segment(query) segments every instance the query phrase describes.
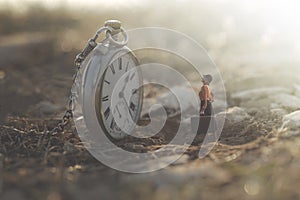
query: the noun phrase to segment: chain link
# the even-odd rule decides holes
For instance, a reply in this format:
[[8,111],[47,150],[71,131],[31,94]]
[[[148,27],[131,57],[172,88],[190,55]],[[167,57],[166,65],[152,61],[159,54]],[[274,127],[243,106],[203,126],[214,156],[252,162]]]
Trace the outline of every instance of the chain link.
[[[99,36],[102,32],[106,31],[106,38],[105,38],[99,43],[104,43],[107,41],[109,41],[116,45],[124,46],[127,42],[128,41],[127,36],[123,28],[121,26],[119,31],[114,28],[111,27],[106,25],[106,26],[100,28],[96,33],[94,37],[90,39],[85,47],[76,57],[74,61],[74,66],[76,69],[75,73],[73,77],[73,83],[76,79],[82,63],[85,59],[90,53],[97,45],[96,41]],[[57,126],[47,133],[50,135],[59,134],[59,133],[63,133],[65,127],[70,121],[72,117],[73,119],[73,111],[75,108],[74,99],[75,101],[75,95],[73,92],[69,97],[68,104],[68,108],[64,114],[61,121],[57,124]],[[111,38],[112,33],[117,31],[118,32],[122,32],[125,41],[119,42]]]

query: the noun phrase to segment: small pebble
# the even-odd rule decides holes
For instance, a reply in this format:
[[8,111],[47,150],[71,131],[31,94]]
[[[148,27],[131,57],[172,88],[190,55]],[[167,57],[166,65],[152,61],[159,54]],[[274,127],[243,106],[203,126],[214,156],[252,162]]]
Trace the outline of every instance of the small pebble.
[[238,123],[251,118],[248,114],[243,108],[237,107],[233,107],[231,108],[230,108],[225,112],[218,113],[216,116],[217,120],[220,118],[224,118],[225,116],[226,121],[228,121],[230,123],[235,124],[233,123]]
[[281,126],[280,130],[287,130],[287,136],[297,135],[300,134],[300,110],[293,112],[284,116],[282,120],[283,121],[282,128]]

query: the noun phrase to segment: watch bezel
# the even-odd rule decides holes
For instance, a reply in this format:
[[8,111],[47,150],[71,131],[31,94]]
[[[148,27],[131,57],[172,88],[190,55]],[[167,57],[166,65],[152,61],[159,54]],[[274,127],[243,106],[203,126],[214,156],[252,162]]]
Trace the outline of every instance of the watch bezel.
[[[104,112],[102,111],[101,104],[101,97],[105,75],[109,65],[118,58],[128,54],[134,62],[136,68],[139,64],[139,62],[137,58],[133,52],[129,49],[127,47],[123,47],[123,48],[117,50],[112,53],[111,56],[110,60],[106,63],[104,69],[103,74],[101,74],[101,78],[96,82],[95,103],[95,110],[97,117],[97,119],[101,127],[104,132],[109,138],[113,140],[117,140],[125,138],[128,134],[121,130],[121,131],[114,135],[108,130],[110,129],[106,124],[104,118]],[[134,122],[137,123],[140,117],[143,101],[143,87],[142,85],[139,89],[140,94],[139,97],[139,101],[137,109],[137,113],[135,117]],[[137,71],[139,79],[140,85],[143,83],[141,69],[140,71],[137,67]]]

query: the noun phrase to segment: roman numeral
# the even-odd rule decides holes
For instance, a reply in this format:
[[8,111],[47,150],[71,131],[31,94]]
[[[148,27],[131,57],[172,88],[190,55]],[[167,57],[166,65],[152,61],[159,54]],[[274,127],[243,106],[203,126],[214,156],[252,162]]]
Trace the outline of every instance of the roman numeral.
[[110,129],[114,129],[115,125],[115,120],[113,118],[110,125]]
[[109,116],[110,112],[110,108],[109,107],[105,110],[104,115],[105,119],[107,120]]
[[119,70],[122,70],[122,58],[117,59],[119,60]]
[[115,74],[115,71],[113,63],[112,65],[111,63],[110,68],[113,74]]
[[133,112],[134,111],[136,106],[134,106],[136,105],[131,102],[130,104],[130,108]]
[[103,97],[102,96],[102,101],[108,101],[109,100],[108,95]]
[[132,94],[136,94],[138,90],[139,89],[132,89]]
[[114,119],[113,118],[110,125],[110,129],[113,130],[120,131],[121,130],[117,125]]

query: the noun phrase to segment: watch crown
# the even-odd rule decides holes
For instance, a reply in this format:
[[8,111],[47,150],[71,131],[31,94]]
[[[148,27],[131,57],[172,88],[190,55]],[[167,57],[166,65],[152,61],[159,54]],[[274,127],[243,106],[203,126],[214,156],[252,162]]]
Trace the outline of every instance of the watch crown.
[[121,28],[121,21],[117,20],[109,20],[105,21],[105,26],[107,26],[112,27],[112,28],[117,30]]

